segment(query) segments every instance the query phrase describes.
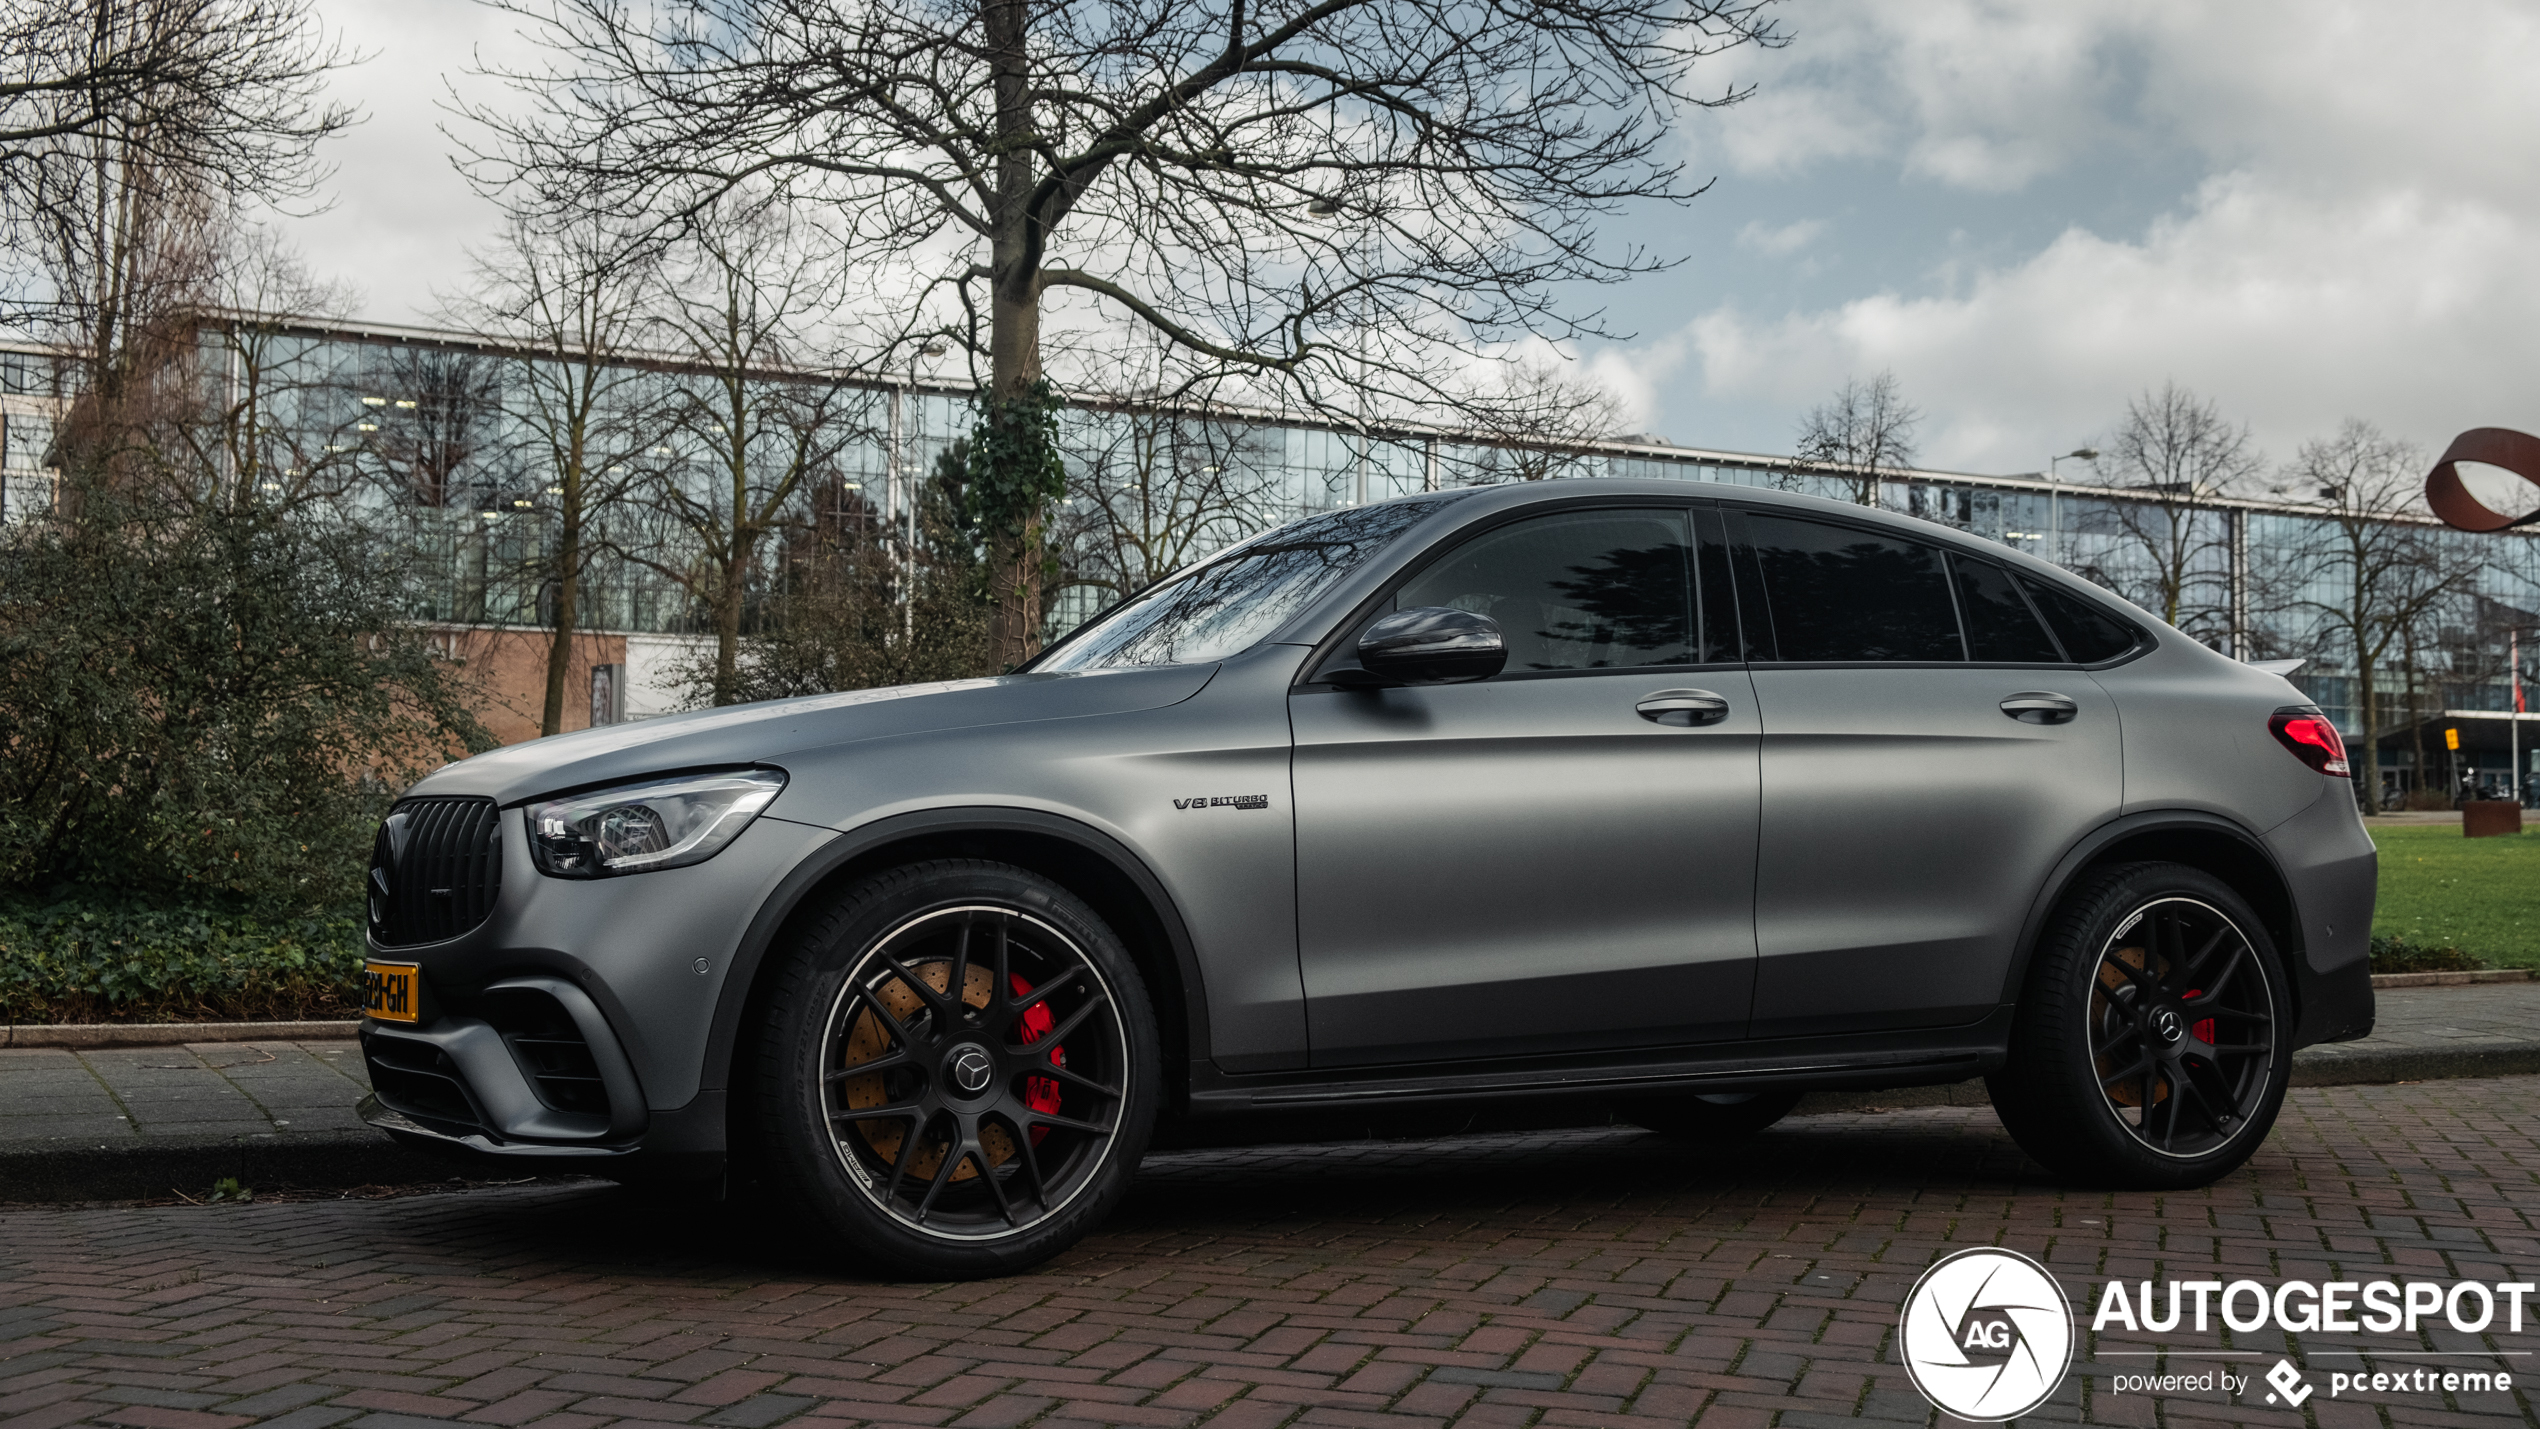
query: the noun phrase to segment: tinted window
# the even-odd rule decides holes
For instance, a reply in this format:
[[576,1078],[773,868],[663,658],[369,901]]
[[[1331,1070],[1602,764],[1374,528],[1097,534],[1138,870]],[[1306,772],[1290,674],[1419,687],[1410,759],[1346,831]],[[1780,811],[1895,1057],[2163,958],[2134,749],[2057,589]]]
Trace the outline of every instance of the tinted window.
[[1062,671],[1214,661],[1246,650],[1316,600],[1335,583],[1445,503],[1470,493],[1456,492],[1350,509],[1301,520],[1247,542],[1208,564],[1170,578],[1084,626],[1031,667],[1037,671]]
[[1950,561],[1955,574],[1971,660],[1994,662],[2057,663],[2063,656],[2002,567],[1952,552]]
[[1940,550],[1898,537],[1808,520],[1749,513],[1745,522],[1760,569],[1780,661],[1956,661],[1965,658]]
[[2060,639],[2069,658],[2078,663],[2093,663],[2114,658],[2132,649],[2141,638],[2137,630],[2085,600],[2023,576],[2020,580]]
[[1396,596],[1395,609],[1444,606],[1490,615],[1503,629],[1510,672],[1693,663],[1692,578],[1684,511],[1586,511],[1531,519],[1472,540],[1414,579]]
[[[1697,532],[1697,564],[1696,601],[1702,624],[1703,659],[1712,662],[1739,662],[1754,658],[1769,658],[1768,650],[1749,655],[1741,624],[1736,583],[1731,579],[1731,549],[1726,539],[1723,513],[1716,507],[1702,507],[1692,512]],[[1752,599],[1753,580],[1746,581]]]

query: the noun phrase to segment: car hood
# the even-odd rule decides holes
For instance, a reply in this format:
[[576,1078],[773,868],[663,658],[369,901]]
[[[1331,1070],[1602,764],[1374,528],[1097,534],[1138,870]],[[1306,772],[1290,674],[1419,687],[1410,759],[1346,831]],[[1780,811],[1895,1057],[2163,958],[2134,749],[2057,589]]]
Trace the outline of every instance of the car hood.
[[478,795],[506,803],[538,795],[659,773],[759,763],[779,765],[793,752],[897,735],[1125,713],[1175,704],[1200,692],[1217,669],[1214,664],[982,678],[845,692],[697,711],[543,738],[502,748],[444,766],[414,785],[411,795]]

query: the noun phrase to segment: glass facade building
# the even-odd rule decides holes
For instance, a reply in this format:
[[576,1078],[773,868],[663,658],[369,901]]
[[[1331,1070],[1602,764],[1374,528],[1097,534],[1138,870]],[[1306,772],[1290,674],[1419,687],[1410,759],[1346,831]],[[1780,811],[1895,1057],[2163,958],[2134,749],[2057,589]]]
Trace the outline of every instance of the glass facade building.
[[[248,482],[275,500],[318,500],[392,543],[415,573],[416,618],[446,626],[543,627],[553,621],[550,553],[557,538],[551,448],[560,363],[459,334],[387,327],[207,324],[200,333],[196,379],[231,430],[221,476]],[[1791,459],[1621,440],[1540,449],[1478,441],[1452,431],[1344,426],[1229,410],[1159,409],[1120,399],[1072,404],[1060,418],[1070,473],[1083,489],[1070,500],[1195,503],[1182,515],[1179,556],[1194,557],[1274,522],[1405,493],[1486,482],[1611,475],[1770,488],[1848,499],[1846,474]],[[2328,613],[2345,604],[2352,582],[2330,552],[2334,522],[2317,503],[2202,499],[2191,501],[2033,477],[1923,471],[1884,473],[1877,493],[1883,508],[1922,517],[2054,562],[2144,604],[2175,589],[2178,626],[2219,650],[2246,659],[2304,658],[2296,680],[2341,726],[2360,726],[2358,660]],[[586,430],[601,485],[642,483],[679,492],[691,516],[733,501],[734,453],[740,467],[816,447],[816,472],[798,483],[781,520],[900,530],[911,495],[973,422],[967,389],[925,382],[831,381],[794,371],[726,372],[653,354],[606,363]],[[2444,711],[2502,713],[2512,705],[2505,660],[2511,631],[2528,643],[2540,610],[2540,534],[2470,535],[2419,522],[2455,594],[2375,666],[2384,729],[2398,729]],[[632,505],[602,503],[577,624],[597,631],[692,635],[706,627],[692,585],[678,579],[682,537]],[[44,351],[0,349],[0,518],[15,520],[51,505],[53,474],[47,469],[66,373]],[[1063,576],[1052,610],[1054,630],[1108,605],[1125,576],[1070,583]],[[2383,769],[2411,784],[2415,742],[2386,740]],[[716,405],[764,424],[736,444]],[[1105,557],[1062,560],[1062,570],[1102,577]],[[767,542],[765,581],[781,581],[782,541]],[[2505,741],[2469,766],[2501,775]],[[1053,529],[1080,534],[1102,523],[1061,519]]]

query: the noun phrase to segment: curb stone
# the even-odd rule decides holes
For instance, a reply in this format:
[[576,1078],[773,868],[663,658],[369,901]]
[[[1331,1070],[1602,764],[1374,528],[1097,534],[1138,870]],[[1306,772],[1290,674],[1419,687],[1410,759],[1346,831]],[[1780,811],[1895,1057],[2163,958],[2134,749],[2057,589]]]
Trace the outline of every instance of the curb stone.
[[20,1024],[0,1027],[0,1048],[70,1048],[171,1046],[192,1043],[261,1041],[351,1041],[358,1035],[358,1019],[310,1021],[243,1021],[196,1023]]
[[467,1173],[458,1163],[400,1145],[382,1134],[366,1130],[292,1135],[165,1137],[137,1145],[109,1146],[66,1137],[55,1143],[17,1143],[0,1148],[0,1204],[144,1199],[165,1196],[173,1189],[197,1196],[226,1176],[249,1188],[329,1187],[442,1181]]

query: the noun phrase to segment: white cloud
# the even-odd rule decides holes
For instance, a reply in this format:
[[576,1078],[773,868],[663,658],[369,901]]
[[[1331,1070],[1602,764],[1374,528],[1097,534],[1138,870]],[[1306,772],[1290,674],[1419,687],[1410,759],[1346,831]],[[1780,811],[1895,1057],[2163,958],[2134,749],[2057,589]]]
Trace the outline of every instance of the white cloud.
[[[1684,327],[1707,398],[1802,408],[1850,376],[1892,368],[1927,416],[1923,457],[1936,465],[2025,470],[2109,425],[2132,394],[2172,378],[2215,398],[2279,457],[2352,415],[2431,447],[2466,425],[2540,426],[2527,377],[2540,324],[2540,288],[2528,276],[2540,242],[2540,196],[2527,177],[2540,158],[2540,88],[2522,81],[2540,61],[2540,14],[2501,4],[2453,7],[2436,26],[2364,5],[2199,6],[2177,3],[2115,11],[1957,4],[1820,12],[1816,24],[1841,29],[1812,85],[1853,94],[1825,100],[1827,114],[1855,114],[1870,94],[1880,123],[1855,137],[1913,174],[1967,189],[2016,188],[2111,134],[2162,132],[2207,158],[2209,177],[2139,235],[2109,235],[2071,226],[2036,253],[1991,267],[1934,269],[1927,292],[1879,292],[1773,318],[1724,303]],[[2134,68],[2124,99],[2110,73]]]
[[1738,246],[1770,256],[1785,256],[1798,252],[1824,235],[1828,226],[1823,220],[1806,219],[1779,226],[1766,225],[1758,221],[1751,221],[1742,227],[1735,240]]
[[509,19],[470,0],[321,0],[317,11],[331,30],[373,58],[334,77],[331,97],[356,104],[368,115],[364,123],[330,143],[325,156],[336,168],[333,206],[321,215],[290,221],[284,230],[318,275],[346,280],[364,295],[360,315],[374,321],[412,323],[428,318],[434,290],[455,290],[469,275],[465,248],[487,242],[499,229],[499,213],[471,190],[448,162],[452,146],[439,129],[452,118],[443,108],[451,85],[472,99],[502,96],[501,87],[468,75],[479,49],[498,56],[514,45]]

